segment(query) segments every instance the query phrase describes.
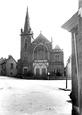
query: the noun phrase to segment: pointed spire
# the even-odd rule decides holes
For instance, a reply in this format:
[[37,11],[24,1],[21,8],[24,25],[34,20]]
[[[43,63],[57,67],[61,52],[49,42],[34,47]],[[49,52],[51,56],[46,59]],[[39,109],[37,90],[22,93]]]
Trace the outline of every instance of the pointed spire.
[[25,34],[29,33],[30,25],[29,20],[28,7],[27,8],[26,16],[25,20],[24,31]]
[[42,34],[42,31],[40,29],[40,34]]

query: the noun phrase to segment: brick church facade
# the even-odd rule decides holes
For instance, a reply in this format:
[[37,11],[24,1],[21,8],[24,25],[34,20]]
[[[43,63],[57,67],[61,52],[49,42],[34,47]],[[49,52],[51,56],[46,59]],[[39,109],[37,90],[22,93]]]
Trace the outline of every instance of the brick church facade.
[[18,73],[23,74],[27,74],[29,72],[34,73],[32,74],[40,76],[43,75],[47,75],[49,73],[53,73],[57,74],[58,73],[62,75],[64,74],[64,57],[63,59],[64,54],[62,50],[60,49],[58,45],[53,49],[52,48],[52,41],[49,41],[41,32],[35,40],[33,37],[33,33],[30,26],[29,22],[28,9],[27,9],[25,21],[24,29],[25,30],[21,29],[21,45],[20,60],[18,62]]

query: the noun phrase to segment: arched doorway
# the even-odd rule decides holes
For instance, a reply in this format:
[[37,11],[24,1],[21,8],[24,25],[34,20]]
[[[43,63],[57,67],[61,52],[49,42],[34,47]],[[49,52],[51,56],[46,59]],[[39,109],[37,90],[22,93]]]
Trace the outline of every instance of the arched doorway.
[[46,68],[42,68],[42,75],[46,75]]
[[36,75],[40,75],[40,69],[38,68],[36,68]]
[[37,63],[34,67],[34,74],[37,75],[46,75],[47,73],[47,65],[44,64],[46,63]]
[[56,76],[61,76],[62,75],[61,72],[60,68],[56,68],[54,71]]
[[34,67],[34,75],[40,75],[41,71],[40,73],[40,68],[39,64],[36,64]]
[[23,74],[26,75],[28,71],[28,67],[23,67]]

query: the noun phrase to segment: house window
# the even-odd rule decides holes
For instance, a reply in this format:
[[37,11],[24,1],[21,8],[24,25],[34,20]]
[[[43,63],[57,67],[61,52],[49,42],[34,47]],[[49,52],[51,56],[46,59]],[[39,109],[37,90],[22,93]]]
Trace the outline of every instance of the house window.
[[13,69],[13,63],[11,63],[10,69]]

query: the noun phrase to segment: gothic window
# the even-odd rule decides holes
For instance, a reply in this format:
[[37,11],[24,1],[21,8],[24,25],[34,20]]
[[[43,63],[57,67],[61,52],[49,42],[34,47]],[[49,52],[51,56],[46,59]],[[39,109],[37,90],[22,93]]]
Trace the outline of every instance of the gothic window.
[[25,39],[25,51],[27,48],[27,39]]
[[39,45],[35,48],[34,53],[34,59],[37,60],[47,60],[48,58],[48,53],[47,49],[44,45],[40,44],[42,45]]

